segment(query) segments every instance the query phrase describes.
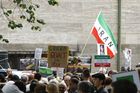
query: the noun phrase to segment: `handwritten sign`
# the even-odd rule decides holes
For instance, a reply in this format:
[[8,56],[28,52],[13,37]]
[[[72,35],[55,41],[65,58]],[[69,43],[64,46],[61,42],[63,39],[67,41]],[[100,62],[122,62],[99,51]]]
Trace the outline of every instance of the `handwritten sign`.
[[67,65],[69,53],[69,49],[68,46],[48,46],[48,67],[66,67]]

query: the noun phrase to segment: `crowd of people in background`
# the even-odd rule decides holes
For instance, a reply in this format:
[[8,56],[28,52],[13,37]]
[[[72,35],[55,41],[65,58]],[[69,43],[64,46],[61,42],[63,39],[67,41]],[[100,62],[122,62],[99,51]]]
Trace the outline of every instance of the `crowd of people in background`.
[[113,74],[113,72],[108,72],[108,75],[104,75],[106,74],[100,72],[92,74],[90,72],[88,69],[83,69],[83,71],[81,74],[65,73],[63,77],[64,78],[60,78],[55,75],[53,75],[46,77],[42,77],[40,73],[33,73],[29,75],[24,74],[20,77],[17,75],[15,75],[13,74],[11,69],[7,69],[7,76],[0,74],[0,93],[138,93],[138,91],[137,87],[133,82],[126,80],[120,80],[113,82],[112,81],[111,74]]

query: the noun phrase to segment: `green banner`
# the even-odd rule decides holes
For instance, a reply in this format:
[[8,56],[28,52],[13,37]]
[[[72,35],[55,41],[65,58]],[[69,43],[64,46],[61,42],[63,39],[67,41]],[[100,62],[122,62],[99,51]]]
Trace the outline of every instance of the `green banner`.
[[94,58],[97,59],[110,59],[110,56],[106,55],[95,55]]
[[39,73],[44,74],[50,75],[54,72],[51,70],[51,68],[44,67],[40,67],[39,69]]

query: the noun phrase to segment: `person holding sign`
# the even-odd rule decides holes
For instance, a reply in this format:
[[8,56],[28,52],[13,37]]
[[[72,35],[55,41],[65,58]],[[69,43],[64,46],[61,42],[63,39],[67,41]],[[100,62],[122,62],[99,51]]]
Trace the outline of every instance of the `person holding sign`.
[[119,80],[112,83],[113,91],[112,93],[138,93],[138,90],[136,85],[134,85],[136,84],[128,80],[122,79],[123,80]]

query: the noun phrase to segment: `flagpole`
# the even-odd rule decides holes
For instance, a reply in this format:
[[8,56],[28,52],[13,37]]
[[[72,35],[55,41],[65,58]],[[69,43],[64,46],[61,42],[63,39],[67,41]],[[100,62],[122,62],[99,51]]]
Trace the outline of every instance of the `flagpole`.
[[90,34],[89,34],[85,44],[84,45],[84,46],[81,52],[80,56],[82,56],[87,44],[89,39],[90,39]]
[[[82,56],[87,44],[88,40],[90,39],[90,35],[92,31],[91,29],[89,36],[88,34],[88,37],[84,46],[81,52],[80,56]],[[98,16],[103,12],[101,11],[100,11],[97,17],[98,19]],[[92,30],[94,27],[93,25]],[[96,22],[96,21],[95,20],[95,22]],[[94,24],[95,24],[95,23],[94,22]]]

